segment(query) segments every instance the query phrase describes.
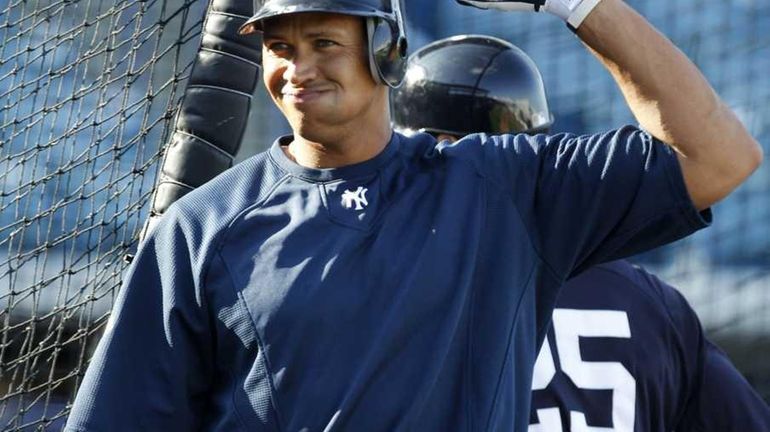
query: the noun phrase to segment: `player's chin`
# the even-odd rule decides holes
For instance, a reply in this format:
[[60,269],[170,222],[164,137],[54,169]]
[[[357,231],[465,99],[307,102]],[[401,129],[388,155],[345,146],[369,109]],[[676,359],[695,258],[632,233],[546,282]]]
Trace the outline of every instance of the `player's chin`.
[[291,128],[295,133],[307,138],[311,135],[315,135],[317,131],[324,129],[324,122],[313,115],[303,111],[294,110],[290,108],[284,111],[284,112]]
[[338,134],[338,129],[335,125],[325,121],[320,121],[317,119],[310,118],[306,117],[300,118],[290,123],[293,131],[295,135],[298,135],[311,142],[324,143],[330,144]]
[[322,109],[319,107],[315,107],[311,109],[307,107],[299,107],[289,104],[284,106],[283,112],[291,125],[296,129],[312,129],[320,127],[327,122],[328,110]]
[[334,111],[331,107],[321,103],[305,104],[298,104],[286,103],[281,108],[286,118],[296,131],[297,128],[310,129],[320,127],[327,123],[333,123]]

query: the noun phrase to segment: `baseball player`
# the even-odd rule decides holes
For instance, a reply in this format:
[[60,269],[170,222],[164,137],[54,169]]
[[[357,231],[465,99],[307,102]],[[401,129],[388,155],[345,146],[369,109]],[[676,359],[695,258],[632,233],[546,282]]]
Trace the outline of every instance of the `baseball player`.
[[[609,428],[616,431],[662,432],[681,431],[770,431],[770,410],[720,350],[705,338],[697,316],[683,297],[673,288],[641,269],[621,260],[594,266],[566,282],[556,303],[553,326],[549,331],[535,366],[529,431],[561,432]],[[535,64],[522,50],[503,40],[482,35],[463,35],[440,40],[426,46],[409,57],[405,84],[391,94],[395,130],[430,133],[438,138],[454,141],[475,131],[490,133],[547,133],[552,121],[541,76]],[[459,107],[459,112],[427,109],[433,105],[441,107]],[[447,64],[463,65],[464,69],[448,68]]]
[[677,239],[708,224],[708,208],[742,182],[762,159],[758,145],[707,84],[695,67],[638,15],[619,0],[573,2],[575,13],[562,14],[616,76],[643,128],[626,127],[590,136],[471,135],[450,146],[425,135],[411,138],[392,132],[388,91],[402,82],[407,42],[398,0],[260,0],[241,33],[261,35],[263,83],[294,132],[278,139],[269,150],[242,163],[175,202],[144,240],[126,276],[109,323],[86,374],[68,420],[69,430],[193,430],[380,431],[523,430],[527,429],[532,371],[560,285],[573,272]]

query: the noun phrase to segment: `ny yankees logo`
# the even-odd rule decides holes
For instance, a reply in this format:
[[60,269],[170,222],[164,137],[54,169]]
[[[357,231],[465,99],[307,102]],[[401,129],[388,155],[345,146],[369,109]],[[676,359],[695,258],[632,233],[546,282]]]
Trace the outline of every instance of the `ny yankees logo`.
[[363,210],[368,204],[366,196],[368,189],[361,186],[359,186],[355,191],[345,190],[342,196],[342,206],[350,210],[355,203],[355,210]]

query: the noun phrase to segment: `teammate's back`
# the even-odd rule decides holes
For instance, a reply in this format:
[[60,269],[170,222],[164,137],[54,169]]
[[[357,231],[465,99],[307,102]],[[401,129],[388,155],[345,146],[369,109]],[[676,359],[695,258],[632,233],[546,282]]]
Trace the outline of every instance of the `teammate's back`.
[[530,432],[541,431],[555,432],[588,430],[592,427],[611,428],[616,431],[770,431],[770,409],[749,386],[721,351],[705,338],[697,316],[681,294],[652,275],[624,261],[616,261],[593,267],[572,279],[565,285],[557,302],[552,325],[537,361],[533,381],[533,394]]

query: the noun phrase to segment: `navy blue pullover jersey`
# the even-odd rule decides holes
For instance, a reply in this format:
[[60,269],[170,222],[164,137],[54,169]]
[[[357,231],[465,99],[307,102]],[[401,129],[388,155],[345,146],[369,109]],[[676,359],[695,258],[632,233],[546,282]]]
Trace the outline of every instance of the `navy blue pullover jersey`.
[[637,432],[770,432],[770,409],[734,367],[722,351],[705,338],[698,318],[681,294],[652,275],[621,260],[593,267],[565,283],[553,314],[553,325],[537,359],[533,380],[533,395],[529,432],[596,431]]
[[522,431],[527,429],[532,370],[560,286],[569,273],[602,261],[651,248],[688,234],[706,224],[689,199],[674,151],[638,129],[628,127],[596,136],[469,136],[451,145],[424,135],[408,138],[395,134],[381,154],[362,163],[334,169],[308,169],[291,162],[281,149],[292,137],[280,139],[269,150],[234,167],[174,204],[143,243],[126,277],[109,323],[86,374],[68,422],[69,430],[108,431],[235,431]]

